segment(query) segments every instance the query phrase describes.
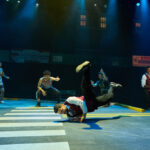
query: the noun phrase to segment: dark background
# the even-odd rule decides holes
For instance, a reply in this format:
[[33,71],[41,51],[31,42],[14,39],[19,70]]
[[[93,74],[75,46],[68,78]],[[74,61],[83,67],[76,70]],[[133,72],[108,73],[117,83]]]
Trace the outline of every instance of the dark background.
[[[149,46],[150,48],[150,30],[149,26],[150,22],[150,0],[143,0],[140,7],[136,7],[136,3],[141,1],[136,0],[90,0],[57,0],[53,1],[47,0],[22,0],[19,5],[16,0],[11,0],[8,2],[1,0],[0,3],[0,51],[6,51],[17,50],[22,51],[27,49],[31,49],[43,52],[47,52],[55,54],[67,54],[73,58],[71,63],[68,58],[68,63],[64,62],[57,64],[49,62],[48,64],[36,63],[16,63],[12,61],[7,62],[3,61],[4,70],[12,79],[8,81],[4,80],[6,89],[6,96],[9,97],[35,98],[35,93],[38,80],[41,76],[44,69],[50,69],[53,76],[59,75],[61,77],[61,81],[53,84],[60,90],[76,90],[78,95],[80,95],[80,75],[75,75],[74,70],[76,65],[89,58],[93,65],[92,68],[92,79],[96,80],[98,71],[102,66],[111,81],[119,82],[125,86],[121,89],[116,91],[116,97],[117,101],[127,104],[130,104],[136,106],[142,106],[143,103],[142,92],[140,85],[141,75],[145,72],[144,68],[132,67],[132,55],[142,55],[146,56],[150,54]],[[106,17],[106,28],[100,28],[100,17]],[[81,26],[79,21],[85,21],[87,26]],[[86,20],[81,20],[81,15],[86,15]],[[37,2],[39,3],[39,7],[34,7]],[[140,27],[136,27],[136,23],[140,23]],[[78,60],[79,56],[86,56],[81,59]],[[73,62],[73,59],[77,59]]]

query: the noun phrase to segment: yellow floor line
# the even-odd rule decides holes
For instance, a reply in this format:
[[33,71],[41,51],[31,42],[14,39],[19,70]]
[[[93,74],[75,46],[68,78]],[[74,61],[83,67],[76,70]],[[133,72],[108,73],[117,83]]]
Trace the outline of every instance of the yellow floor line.
[[109,117],[122,116],[135,116],[133,117],[138,116],[136,117],[145,116],[150,116],[150,114],[148,115],[143,115],[145,114],[141,115],[133,115],[135,114],[127,115],[123,114],[125,115],[114,114],[116,115],[94,115],[88,116],[87,114],[87,117]]
[[[111,114],[86,114],[88,115],[85,117],[89,118],[95,118],[108,117],[112,117],[125,116],[141,117],[144,116],[150,116],[150,113],[113,113]],[[65,115],[61,115],[64,117],[62,118],[67,118],[67,116]]]
[[93,113],[89,114],[91,113],[87,114],[88,116],[93,115],[99,115],[97,116],[102,115],[134,115],[132,114],[137,115],[150,115],[150,113],[104,113],[92,114]]
[[28,107],[28,109],[42,109],[40,108],[45,109],[49,109],[54,107],[49,106],[47,107]]
[[132,106],[118,103],[114,104],[120,106],[136,111],[141,112],[145,112],[145,109]]
[[7,100],[13,100],[18,101],[20,99],[18,98],[6,98],[6,97],[2,99]]

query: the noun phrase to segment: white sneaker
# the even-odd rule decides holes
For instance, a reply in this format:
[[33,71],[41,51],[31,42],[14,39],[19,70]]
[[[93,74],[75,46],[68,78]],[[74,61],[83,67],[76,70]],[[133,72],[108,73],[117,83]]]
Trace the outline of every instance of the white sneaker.
[[112,82],[110,82],[110,85],[113,87],[122,87],[122,85],[118,83]]
[[89,64],[91,63],[88,61],[86,61],[76,67],[76,71],[77,73],[82,70],[82,68],[88,65]]

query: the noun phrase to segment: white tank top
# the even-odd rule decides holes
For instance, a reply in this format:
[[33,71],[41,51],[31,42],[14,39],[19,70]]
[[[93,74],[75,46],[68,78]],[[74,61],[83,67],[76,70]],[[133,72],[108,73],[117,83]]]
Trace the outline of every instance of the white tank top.
[[45,80],[45,78],[44,77],[40,78],[42,79],[41,87],[45,88],[46,89],[50,89],[48,88],[52,87],[52,81],[50,76],[49,80]]
[[3,85],[2,77],[3,71],[2,67],[1,69],[0,67],[0,85]]

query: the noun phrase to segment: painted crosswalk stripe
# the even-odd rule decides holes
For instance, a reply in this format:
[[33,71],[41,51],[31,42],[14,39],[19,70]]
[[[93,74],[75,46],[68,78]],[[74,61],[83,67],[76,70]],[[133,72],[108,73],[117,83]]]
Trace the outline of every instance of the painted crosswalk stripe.
[[[0,138],[8,138],[12,139],[17,138],[29,139],[29,141],[33,138],[38,139],[42,137],[48,138],[52,138],[59,137],[59,140],[55,140],[58,142],[50,142],[54,140],[52,140],[51,139],[49,143],[42,143],[45,142],[40,140],[41,143],[31,143],[31,142],[23,144],[14,144],[7,142],[6,143],[8,144],[3,143],[3,145],[0,145],[0,149],[5,150],[17,150],[15,149],[24,150],[34,149],[39,150],[59,150],[57,149],[66,150],[70,150],[68,142],[64,140],[65,134],[66,136],[65,130],[59,128],[63,126],[63,123],[53,121],[56,120],[61,120],[62,116],[54,113],[53,107],[41,108],[27,107],[29,108],[23,107],[25,108],[21,107],[18,109],[14,109],[0,117],[0,129],[3,131],[0,131]],[[35,120],[37,121],[35,123],[34,119]],[[25,127],[29,127],[30,128],[25,128]],[[66,142],[61,142],[61,141],[65,141]],[[53,127],[50,129],[48,128]],[[6,129],[9,128],[9,130]],[[36,128],[39,127],[41,128]],[[53,128],[56,127],[58,128]],[[42,130],[45,129],[47,130]]]
[[0,145],[1,149],[4,150],[16,150],[16,148],[19,150],[60,150],[58,149],[63,150],[70,150],[68,142],[57,142],[53,143],[39,143],[23,144],[18,144],[4,145]]
[[33,122],[31,123],[26,122],[22,123],[0,123],[0,128],[5,127],[34,127],[47,126],[47,127],[50,126],[63,126],[63,124],[62,123],[48,122]]
[[48,107],[17,107],[14,109],[29,109],[27,110],[32,109],[51,109],[55,107],[50,106]]
[[31,137],[36,136],[34,137],[41,136],[57,136],[66,135],[65,130],[33,130],[31,131],[0,131],[0,138],[9,137],[29,137],[33,136]]
[[52,110],[45,110],[47,109],[41,110],[37,110],[33,109],[35,110],[27,109],[22,110],[24,109],[20,110],[22,109],[18,110],[11,110],[11,112],[55,112]]
[[49,115],[56,115],[56,116],[60,114],[52,113],[53,112],[49,113],[7,113],[3,115],[7,116],[14,115],[20,115],[18,116],[23,115],[30,115],[28,116],[33,115],[39,115],[37,116],[42,115],[46,115],[44,116]]
[[41,120],[39,119],[44,120],[51,120],[55,119],[59,120],[62,118],[59,116],[50,116],[48,117],[0,117],[0,120]]

